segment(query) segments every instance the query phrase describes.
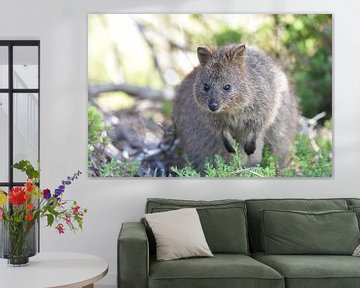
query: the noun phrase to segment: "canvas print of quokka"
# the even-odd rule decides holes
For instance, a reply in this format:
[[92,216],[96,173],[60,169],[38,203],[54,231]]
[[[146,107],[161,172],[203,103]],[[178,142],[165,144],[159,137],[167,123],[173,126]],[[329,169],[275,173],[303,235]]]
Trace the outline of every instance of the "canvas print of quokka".
[[88,177],[269,177],[329,177],[333,176],[332,161],[332,15],[325,14],[132,14],[90,14],[88,20]]

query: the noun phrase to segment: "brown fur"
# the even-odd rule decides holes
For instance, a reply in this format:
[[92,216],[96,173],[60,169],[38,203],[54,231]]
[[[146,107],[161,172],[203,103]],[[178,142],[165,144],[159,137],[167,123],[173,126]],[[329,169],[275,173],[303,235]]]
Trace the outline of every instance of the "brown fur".
[[271,146],[273,153],[279,158],[281,166],[285,166],[289,159],[289,150],[294,141],[297,130],[298,113],[296,97],[290,88],[288,80],[281,68],[267,55],[255,48],[246,47],[242,44],[233,44],[220,47],[218,49],[199,47],[197,51],[200,64],[186,77],[177,89],[174,105],[174,117],[175,125],[184,153],[193,164],[200,169],[205,159],[213,160],[215,154],[219,154],[226,160],[231,159],[231,148],[229,144],[233,138],[239,143],[246,166],[252,166],[261,162],[263,146],[266,142]]

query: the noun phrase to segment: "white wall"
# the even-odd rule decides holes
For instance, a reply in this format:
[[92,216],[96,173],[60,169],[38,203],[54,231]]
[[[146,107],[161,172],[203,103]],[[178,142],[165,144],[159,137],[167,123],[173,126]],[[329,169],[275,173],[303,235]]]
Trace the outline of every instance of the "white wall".
[[[0,62],[0,88],[4,88],[8,86],[8,68],[7,64],[2,66]],[[6,51],[7,47],[4,49],[2,46],[0,49],[0,57],[3,56],[4,51]],[[1,58],[0,60],[1,62]],[[7,58],[7,55],[6,56]]]
[[[8,135],[8,116],[2,108],[3,107],[7,107],[7,102],[5,103],[4,96],[3,98],[1,94],[0,96],[0,135]],[[0,156],[0,163],[8,163],[8,139],[0,136],[0,145],[1,149]],[[8,169],[0,169],[0,182],[5,182],[7,178],[8,180]],[[3,167],[2,165],[1,168]]]
[[[36,0],[1,0],[0,19],[0,39],[41,39],[41,148],[42,182],[43,186],[55,187],[62,178],[78,169],[82,170],[85,175],[66,192],[67,197],[75,198],[90,210],[86,217],[84,231],[74,236],[70,233],[60,236],[46,228],[42,229],[42,240],[41,247],[43,251],[76,251],[96,254],[105,258],[110,264],[109,276],[101,283],[116,284],[116,241],[121,223],[125,221],[136,221],[143,215],[145,199],[151,197],[185,198],[200,199],[237,198],[288,197],[359,197],[360,129],[360,87],[359,83],[360,49],[360,39],[358,33],[360,15],[359,2],[355,0],[329,1],[316,0],[288,1],[239,0],[229,1],[123,0],[64,0],[58,1]],[[202,12],[302,12],[319,12],[334,13],[334,53],[334,108],[335,130],[334,139],[335,149],[334,153],[335,175],[332,179],[275,179],[263,180],[247,179],[219,180],[163,179],[153,180],[147,179],[93,180],[86,177],[87,158],[87,14],[101,12],[119,13],[124,12],[196,12]],[[339,5],[334,9],[334,2]]]

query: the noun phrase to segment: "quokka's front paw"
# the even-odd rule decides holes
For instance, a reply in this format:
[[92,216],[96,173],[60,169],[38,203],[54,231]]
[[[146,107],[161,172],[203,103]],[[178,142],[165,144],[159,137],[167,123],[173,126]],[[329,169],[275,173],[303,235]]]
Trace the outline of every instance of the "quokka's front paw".
[[255,141],[250,141],[246,142],[244,146],[244,150],[247,155],[250,155],[254,153],[256,149],[256,145]]
[[224,145],[226,149],[229,153],[234,153],[236,152],[233,145],[234,145],[234,140],[229,131],[228,130],[224,130],[222,134],[222,138]]

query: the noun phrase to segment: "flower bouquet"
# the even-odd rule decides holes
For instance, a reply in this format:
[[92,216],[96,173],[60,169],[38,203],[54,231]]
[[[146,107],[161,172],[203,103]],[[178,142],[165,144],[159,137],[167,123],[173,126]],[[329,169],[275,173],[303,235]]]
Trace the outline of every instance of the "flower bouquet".
[[1,228],[0,249],[0,257],[8,259],[8,264],[16,266],[28,264],[29,257],[36,255],[36,241],[35,224],[39,218],[45,218],[49,227],[54,227],[60,235],[65,232],[66,226],[71,231],[82,229],[83,219],[86,209],[81,209],[79,205],[74,201],[69,202],[63,199],[63,193],[68,185],[69,185],[80,176],[81,172],[76,172],[72,177],[68,177],[52,192],[48,189],[43,190],[38,187],[38,183],[40,178],[40,169],[35,169],[29,161],[23,160],[13,165],[13,167],[26,173],[28,178],[23,187],[12,187],[7,195],[0,187],[0,224]]

